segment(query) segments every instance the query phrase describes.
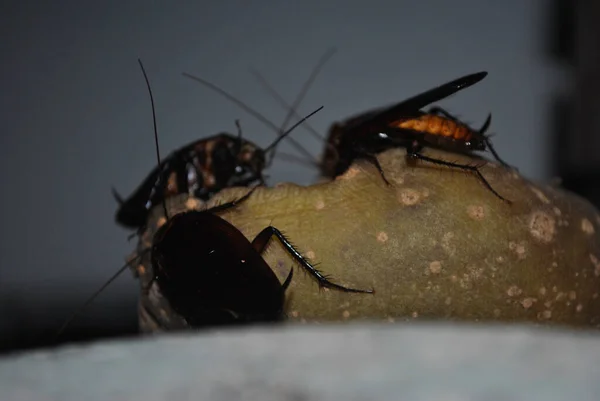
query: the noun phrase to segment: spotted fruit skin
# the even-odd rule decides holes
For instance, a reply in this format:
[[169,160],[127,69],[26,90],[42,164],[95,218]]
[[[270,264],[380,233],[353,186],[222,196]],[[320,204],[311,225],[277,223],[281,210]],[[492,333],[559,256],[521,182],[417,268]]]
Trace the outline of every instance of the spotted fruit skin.
[[[389,322],[425,319],[446,319],[470,321],[526,322],[600,328],[600,214],[589,202],[558,187],[535,184],[516,173],[491,162],[480,169],[492,186],[513,202],[511,206],[496,198],[474,175],[420,162],[415,166],[406,166],[404,149],[392,149],[377,156],[392,186],[386,186],[372,164],[358,161],[336,180],[306,187],[283,183],[273,188],[260,188],[242,206],[222,215],[251,239],[262,229],[271,224],[283,231],[299,249],[337,282],[348,286],[375,289],[376,295],[349,294],[321,289],[309,275],[296,274],[287,293],[286,309],[289,320],[304,322],[346,321],[361,319]],[[245,194],[246,188],[231,188],[221,192],[207,203],[183,195],[172,199],[168,206],[170,214],[220,203]],[[274,242],[264,257],[282,282],[294,261]],[[423,154],[460,163],[482,163],[470,157],[427,149]],[[146,245],[162,215],[161,208],[155,208],[149,220]],[[178,321],[163,299],[160,314]],[[140,281],[148,281],[146,265]],[[152,308],[152,295],[144,301]]]

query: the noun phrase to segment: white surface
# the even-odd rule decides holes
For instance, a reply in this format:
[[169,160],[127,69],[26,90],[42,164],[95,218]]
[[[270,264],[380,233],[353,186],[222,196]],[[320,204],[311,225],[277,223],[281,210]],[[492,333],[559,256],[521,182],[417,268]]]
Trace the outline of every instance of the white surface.
[[108,400],[173,401],[196,400],[228,401],[311,400],[408,400],[413,401],[438,400],[486,401],[499,400],[550,401],[589,401],[600,399],[600,339],[597,332],[589,333],[495,326],[483,327],[420,324],[407,326],[398,325],[296,326],[271,330],[262,328],[197,335],[173,335],[159,338],[95,344],[88,347],[71,347],[52,352],[39,352],[0,359],[0,399],[5,401],[38,400],[83,401]]

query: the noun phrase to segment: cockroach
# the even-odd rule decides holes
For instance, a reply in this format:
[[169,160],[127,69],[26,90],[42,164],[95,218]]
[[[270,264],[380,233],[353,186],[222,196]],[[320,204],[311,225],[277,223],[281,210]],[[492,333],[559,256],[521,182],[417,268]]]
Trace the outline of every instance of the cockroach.
[[320,286],[346,292],[363,293],[373,293],[373,291],[350,288],[331,282],[304,257],[276,227],[267,226],[250,243],[236,227],[220,217],[216,213],[235,207],[251,196],[254,188],[240,199],[201,211],[189,211],[172,216],[155,234],[152,249],[153,279],[175,312],[184,317],[190,327],[237,324],[253,322],[274,322],[284,319],[283,309],[286,290],[292,278],[292,269],[282,284],[261,255],[272,237],[276,237],[288,254],[293,258],[311,275],[317,280]]
[[324,157],[321,164],[322,175],[329,178],[334,178],[345,172],[356,159],[364,159],[375,165],[385,183],[390,185],[377,159],[378,153],[394,147],[406,147],[408,160],[412,162],[420,160],[473,172],[488,189],[496,196],[507,203],[512,203],[495,191],[482,174],[477,166],[461,164],[432,158],[422,154],[421,150],[426,146],[467,154],[473,151],[484,151],[488,148],[495,158],[504,166],[508,166],[497,154],[485,133],[491,121],[491,113],[481,129],[477,130],[470,127],[439,107],[435,107],[426,112],[421,109],[427,105],[447,97],[480,81],[486,76],[488,72],[480,72],[462,77],[400,102],[390,107],[367,112],[351,118],[340,124],[334,124],[330,130]]
[[[242,131],[236,120],[238,130],[237,137],[225,132],[190,143],[173,152],[163,160],[161,167],[155,167],[129,198],[124,200],[113,187],[113,195],[120,205],[115,216],[117,222],[124,227],[137,229],[141,231],[148,217],[150,209],[159,204],[167,197],[186,193],[205,202],[224,188],[240,186],[250,186],[264,183],[263,170],[269,167],[273,159],[273,153],[267,158],[269,151],[274,152],[279,139],[263,149],[242,137]],[[215,85],[197,77],[191,77],[227,97],[279,134],[283,133],[293,115],[290,110],[281,127],[277,127],[261,114]],[[315,78],[322,66],[334,52],[333,48],[323,55],[304,85],[293,106],[294,111],[305,94],[305,90]],[[286,138],[305,156],[312,157],[304,148],[290,137]]]
[[163,162],[160,168],[156,166],[128,199],[123,200],[113,188],[113,194],[120,205],[116,215],[116,221],[123,226],[130,228],[140,228],[146,223],[150,209],[159,204],[167,197],[185,193],[205,201],[224,188],[238,186],[248,186],[264,182],[262,173],[266,166],[265,152],[272,148],[278,141],[263,149],[251,142],[242,138],[240,129],[238,136],[223,133],[195,141],[171,153]]
[[[234,225],[219,217],[218,213],[231,209],[248,199],[257,187],[255,186],[241,198],[200,211],[194,210],[169,216],[164,196],[162,202],[166,221],[153,236],[152,245],[138,254],[137,260],[150,251],[152,270],[152,280],[144,290],[146,294],[154,283],[168,301],[172,309],[184,319],[191,328],[198,328],[219,325],[233,325],[246,323],[275,322],[285,318],[284,308],[285,292],[293,278],[293,268],[282,284],[261,255],[273,237],[277,238],[289,255],[317,280],[319,286],[345,292],[373,294],[373,289],[366,290],[347,287],[332,282],[292,245],[288,238],[275,227],[270,225],[264,229],[250,242]],[[124,271],[132,265],[131,261],[122,267],[69,318],[57,332],[57,338],[73,319]],[[154,101],[149,81],[141,60],[138,60],[146,82],[152,106],[156,152],[160,172],[162,166],[159,150]],[[301,123],[323,108],[319,107],[279,136],[278,141],[287,136]]]

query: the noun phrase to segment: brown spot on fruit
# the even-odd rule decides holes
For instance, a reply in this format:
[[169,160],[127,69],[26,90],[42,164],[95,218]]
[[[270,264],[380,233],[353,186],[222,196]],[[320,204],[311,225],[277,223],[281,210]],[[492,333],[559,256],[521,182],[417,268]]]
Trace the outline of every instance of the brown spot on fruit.
[[429,267],[429,271],[434,274],[438,274],[441,272],[442,266],[441,262],[439,261],[434,261],[430,263]]
[[536,301],[537,303],[537,299],[529,297],[530,298],[525,298],[521,301],[521,305],[526,309],[529,309]]
[[556,231],[556,222],[554,218],[548,214],[544,212],[540,211],[536,211],[531,214],[529,221],[529,229],[532,236],[536,239],[544,243],[550,243],[554,238]]
[[387,241],[388,240],[388,236],[387,233],[383,232],[379,232],[377,235],[377,239],[378,241],[383,243]]
[[479,205],[469,205],[467,208],[467,212],[470,217],[476,220],[482,220],[485,216],[485,214],[484,207]]
[[397,196],[399,202],[406,206],[412,206],[416,204],[420,201],[421,197],[420,193],[417,190],[409,188],[403,188],[398,191]]
[[526,256],[526,249],[523,243],[516,243],[512,241],[510,242],[509,243],[509,249],[510,249],[517,255],[518,259],[524,259]]
[[517,296],[521,294],[522,292],[522,291],[518,286],[514,285],[510,287],[509,287],[507,291],[507,294],[511,297]]

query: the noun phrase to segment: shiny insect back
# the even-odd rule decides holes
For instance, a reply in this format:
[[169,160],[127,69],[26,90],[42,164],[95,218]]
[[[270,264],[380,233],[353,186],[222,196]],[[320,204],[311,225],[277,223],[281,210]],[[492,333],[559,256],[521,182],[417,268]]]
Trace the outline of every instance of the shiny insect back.
[[177,150],[165,158],[161,167],[155,167],[141,184],[127,200],[122,200],[120,196],[113,191],[120,205],[115,217],[118,223],[128,228],[141,228],[147,220],[150,209],[162,203],[163,199],[179,194],[187,194],[206,201],[226,187],[257,185],[263,182],[262,172],[266,167],[265,153],[262,148],[243,138],[240,133],[237,137],[226,133],[195,141]]

